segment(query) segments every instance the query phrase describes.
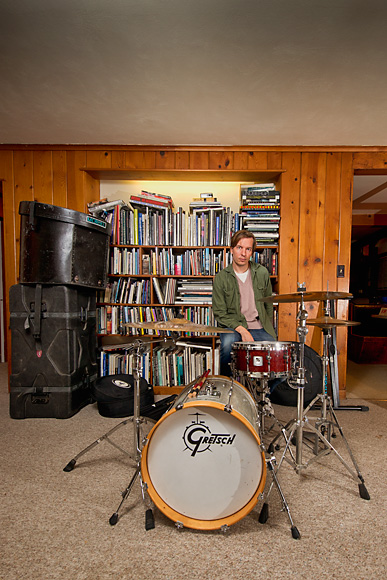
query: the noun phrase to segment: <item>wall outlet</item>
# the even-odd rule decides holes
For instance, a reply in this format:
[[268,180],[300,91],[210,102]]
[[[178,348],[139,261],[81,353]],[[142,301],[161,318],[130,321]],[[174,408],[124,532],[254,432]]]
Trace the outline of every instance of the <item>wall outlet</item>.
[[343,265],[337,265],[337,278],[344,278],[345,276],[345,266]]

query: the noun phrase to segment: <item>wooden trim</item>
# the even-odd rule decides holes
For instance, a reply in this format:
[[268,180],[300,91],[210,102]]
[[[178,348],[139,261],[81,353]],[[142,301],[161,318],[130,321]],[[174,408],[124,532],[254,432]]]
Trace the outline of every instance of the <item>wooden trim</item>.
[[321,145],[311,146],[275,145],[277,146],[253,145],[186,145],[182,146],[168,145],[151,145],[117,144],[112,145],[100,144],[88,144],[84,145],[70,144],[14,144],[0,144],[0,150],[51,150],[74,151],[78,150],[89,151],[186,151],[191,152],[220,151],[274,152],[278,151],[289,152],[352,152],[354,155],[354,166],[361,168],[361,164],[356,163],[360,160],[362,154],[368,155],[370,153],[374,154],[387,152],[387,146],[348,146],[344,145],[340,146],[325,146]]
[[101,180],[156,180],[201,181],[256,181],[263,178],[270,181],[276,181],[284,170],[277,169],[273,170],[268,169],[264,170],[240,170],[236,171],[223,169],[219,170],[211,169],[206,170],[184,169],[142,169],[144,170],[128,169],[124,170],[92,168],[80,168],[85,172],[95,179]]

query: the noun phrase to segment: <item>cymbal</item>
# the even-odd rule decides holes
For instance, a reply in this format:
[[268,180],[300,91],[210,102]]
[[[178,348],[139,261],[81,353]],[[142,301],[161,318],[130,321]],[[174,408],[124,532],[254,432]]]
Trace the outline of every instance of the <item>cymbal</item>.
[[105,335],[101,337],[101,346],[103,351],[109,350],[120,349],[118,348],[127,349],[136,348],[140,342],[143,345],[149,343],[161,342],[164,340],[160,337],[155,337],[148,335],[141,335],[137,336],[133,335]]
[[174,318],[167,321],[146,322],[138,323],[134,322],[122,324],[125,326],[133,328],[169,331],[182,332],[216,333],[230,333],[234,331],[224,328],[212,326],[208,326],[194,323],[186,319]]
[[321,328],[332,328],[336,326],[355,326],[360,324],[360,322],[350,321],[339,319],[331,318],[333,317],[324,316],[319,318],[308,320],[306,322],[307,325],[317,326]]
[[302,298],[304,302],[323,301],[341,299],[348,299],[353,297],[353,295],[349,293],[344,292],[322,291],[316,291],[314,292],[299,292],[288,294],[276,295],[265,297],[258,299],[258,301],[276,303],[274,302],[282,303],[301,302]]

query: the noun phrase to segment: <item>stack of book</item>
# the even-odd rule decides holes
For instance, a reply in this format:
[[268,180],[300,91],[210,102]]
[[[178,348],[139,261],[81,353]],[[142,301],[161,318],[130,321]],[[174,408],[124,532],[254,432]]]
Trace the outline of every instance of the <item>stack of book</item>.
[[[133,374],[136,364],[138,364],[138,360],[136,360],[137,354],[128,351],[129,344],[125,350],[125,347],[118,349],[114,346],[114,350],[118,350],[118,352],[101,351],[100,360],[99,364],[100,368],[100,376],[103,376],[117,374]],[[148,351],[141,354],[141,376],[147,380],[149,380],[150,372],[150,352]]]
[[238,214],[234,214],[230,207],[224,208],[221,203],[212,198],[191,201],[188,216],[181,206],[175,212],[171,196],[141,191],[141,193],[130,195],[130,203],[122,200],[94,202],[88,206],[89,212],[99,217],[103,217],[107,222],[112,224],[111,243],[115,245],[168,246],[230,246],[231,236],[238,227]]
[[280,192],[277,191],[274,183],[267,183],[265,184],[241,185],[241,204],[239,216],[239,228],[248,230],[253,232],[257,244],[261,246],[272,245],[278,245],[280,216]]
[[212,304],[212,289],[213,283],[212,279],[202,279],[198,280],[192,279],[182,279],[178,280],[175,300],[175,303],[194,304]]
[[172,243],[173,235],[173,210],[174,206],[172,198],[168,195],[149,192],[142,190],[140,194],[132,194],[130,197],[130,202],[134,209],[134,233],[136,241],[139,245],[156,245],[163,244],[168,245]]
[[175,302],[176,286],[176,278],[169,278],[165,280],[160,280],[153,276],[153,284],[156,297],[160,304],[172,304]]
[[233,213],[230,208],[225,208],[215,198],[207,197],[202,199],[192,201],[189,206],[190,214],[190,226],[191,236],[190,245],[209,246],[229,245],[231,238],[233,226]]
[[150,279],[135,280],[121,277],[113,282],[108,284],[104,290],[99,291],[99,302],[107,303],[134,304],[150,304],[150,300],[151,296],[150,291]]
[[152,366],[153,376],[153,383],[162,386],[181,386],[186,385],[200,376],[208,369],[212,375],[219,374],[219,351],[215,350],[213,358],[213,352],[212,345],[204,343],[203,341],[186,341],[178,340],[175,345],[156,345],[153,350],[153,362]]

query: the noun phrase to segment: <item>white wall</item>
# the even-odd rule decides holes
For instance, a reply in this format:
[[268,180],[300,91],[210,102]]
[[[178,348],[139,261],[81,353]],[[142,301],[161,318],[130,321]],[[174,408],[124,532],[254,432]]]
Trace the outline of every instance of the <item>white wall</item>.
[[239,211],[240,186],[240,182],[221,182],[163,181],[112,181],[102,180],[100,187],[100,197],[110,200],[121,200],[128,201],[131,194],[138,194],[143,190],[155,193],[167,194],[172,197],[176,209],[180,206],[188,212],[190,202],[195,198],[199,198],[201,193],[206,193],[211,192],[223,206],[230,207],[233,212]]

